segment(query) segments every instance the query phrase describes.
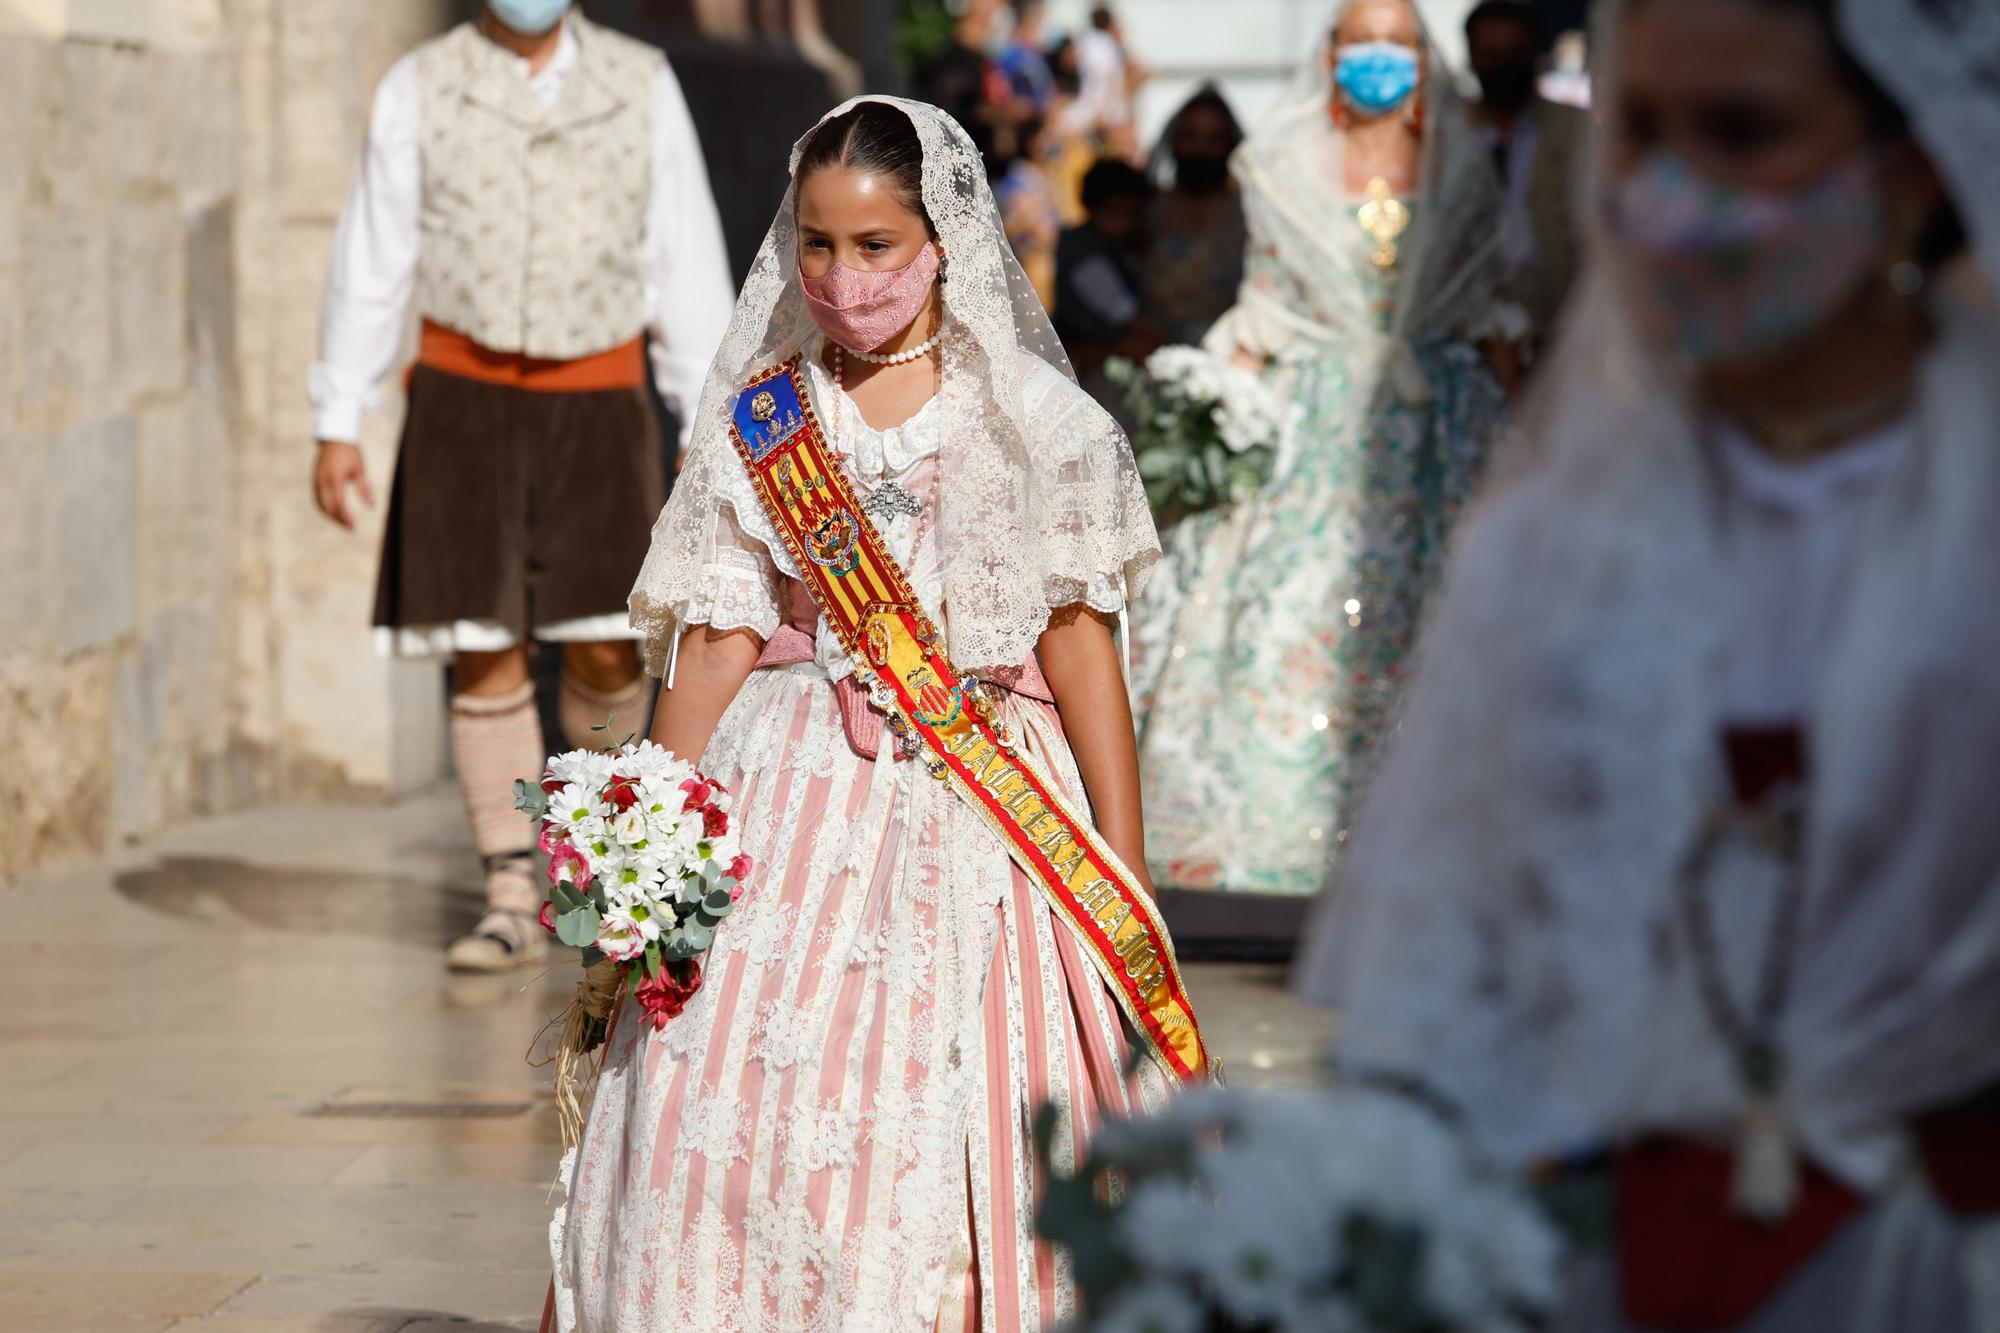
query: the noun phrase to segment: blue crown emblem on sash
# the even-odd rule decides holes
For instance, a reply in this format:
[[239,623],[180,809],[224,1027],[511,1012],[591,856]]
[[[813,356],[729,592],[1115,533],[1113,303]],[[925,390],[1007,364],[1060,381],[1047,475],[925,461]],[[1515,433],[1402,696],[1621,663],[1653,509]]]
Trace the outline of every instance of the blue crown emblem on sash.
[[753,462],[760,461],[804,424],[804,413],[793,377],[787,373],[781,373],[740,391],[733,409],[734,424],[750,453]]

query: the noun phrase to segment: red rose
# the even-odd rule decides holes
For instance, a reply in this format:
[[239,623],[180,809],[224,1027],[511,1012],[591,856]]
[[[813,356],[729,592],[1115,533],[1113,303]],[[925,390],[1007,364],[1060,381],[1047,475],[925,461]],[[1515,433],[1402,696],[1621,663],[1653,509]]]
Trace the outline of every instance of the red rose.
[[553,795],[561,791],[565,784],[551,773],[546,771],[540,784],[541,790],[546,794]]
[[741,853],[727,867],[726,874],[740,883],[747,879],[753,867],[753,862],[748,853]]
[[648,1022],[657,1030],[664,1027],[670,1019],[679,1015],[702,985],[702,974],[698,959],[690,959],[683,962],[668,963],[654,976],[642,980],[635,993],[635,998],[641,1006],[643,1021]]
[[553,902],[545,900],[541,907],[539,915],[539,921],[543,928],[553,934],[556,929],[553,913]]
[[728,822],[726,814],[717,806],[710,804],[702,808],[704,836],[710,838],[717,837],[728,831]]
[[717,788],[715,784],[704,779],[695,778],[684,781],[679,789],[687,794],[683,807],[685,811],[691,811],[710,805]]

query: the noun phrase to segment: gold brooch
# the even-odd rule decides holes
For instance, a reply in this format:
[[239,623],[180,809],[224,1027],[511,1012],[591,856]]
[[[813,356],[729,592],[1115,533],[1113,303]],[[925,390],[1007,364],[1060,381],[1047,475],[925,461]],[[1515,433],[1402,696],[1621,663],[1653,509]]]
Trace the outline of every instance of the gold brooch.
[[1399,257],[1398,240],[1408,228],[1411,218],[1408,208],[1394,196],[1386,179],[1378,176],[1370,180],[1366,188],[1366,200],[1358,210],[1357,219],[1362,229],[1376,245],[1370,259],[1378,268],[1385,271],[1395,266]]
[[770,422],[776,414],[777,406],[774,395],[768,391],[761,391],[753,396],[750,408],[752,418],[760,424]]

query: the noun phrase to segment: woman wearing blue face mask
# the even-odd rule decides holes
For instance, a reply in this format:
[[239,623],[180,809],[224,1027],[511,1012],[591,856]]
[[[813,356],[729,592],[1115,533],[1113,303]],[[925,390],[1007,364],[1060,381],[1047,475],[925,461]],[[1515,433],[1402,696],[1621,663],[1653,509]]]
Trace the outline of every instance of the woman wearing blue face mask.
[[1556,1163],[1606,1199],[1613,1235],[1583,1261],[1565,1333],[1665,1329],[1784,1333],[1961,1333],[1990,1326],[2000,1265],[2000,826],[1991,809],[2000,767],[2000,313],[2000,187],[1990,146],[2000,138],[2000,17],[1992,6],[1909,0],[1626,0],[1608,14],[1599,96],[1606,136],[1589,200],[1594,264],[1522,449],[1464,535],[1398,742],[1355,837],[1343,893],[1317,933],[1304,976],[1344,1010],[1342,1065],[1425,1085],[1504,1159]]
[[1206,345],[1255,369],[1296,408],[1296,421],[1262,490],[1246,501],[1184,521],[1168,535],[1168,553],[1136,631],[1147,797],[1161,812],[1152,841],[1156,877],[1181,889],[1289,896],[1295,904],[1323,886],[1359,797],[1455,513],[1471,491],[1483,451],[1504,417],[1505,397],[1477,342],[1500,331],[1494,295],[1496,185],[1476,140],[1409,0],[1356,0],[1341,6],[1292,92],[1232,158],[1251,234],[1238,302],[1211,330]]

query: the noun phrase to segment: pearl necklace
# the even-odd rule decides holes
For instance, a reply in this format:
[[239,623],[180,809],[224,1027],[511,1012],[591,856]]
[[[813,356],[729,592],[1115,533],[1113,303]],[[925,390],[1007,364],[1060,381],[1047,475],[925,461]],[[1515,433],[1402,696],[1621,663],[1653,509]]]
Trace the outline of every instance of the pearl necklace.
[[846,352],[865,362],[880,365],[896,365],[916,360],[928,354],[938,346],[946,330],[941,324],[938,330],[922,343],[895,353],[881,354],[863,350],[842,348],[839,344],[835,344],[837,354]]
[[[895,354],[881,355],[846,348],[828,338],[833,354],[832,372],[836,390],[832,424],[836,451],[840,440],[845,397],[844,358],[850,351],[859,359],[876,364],[899,364],[915,360],[940,350],[942,340],[949,323],[940,316],[936,329],[923,343]],[[941,388],[942,357],[940,352],[936,369],[936,378]]]

